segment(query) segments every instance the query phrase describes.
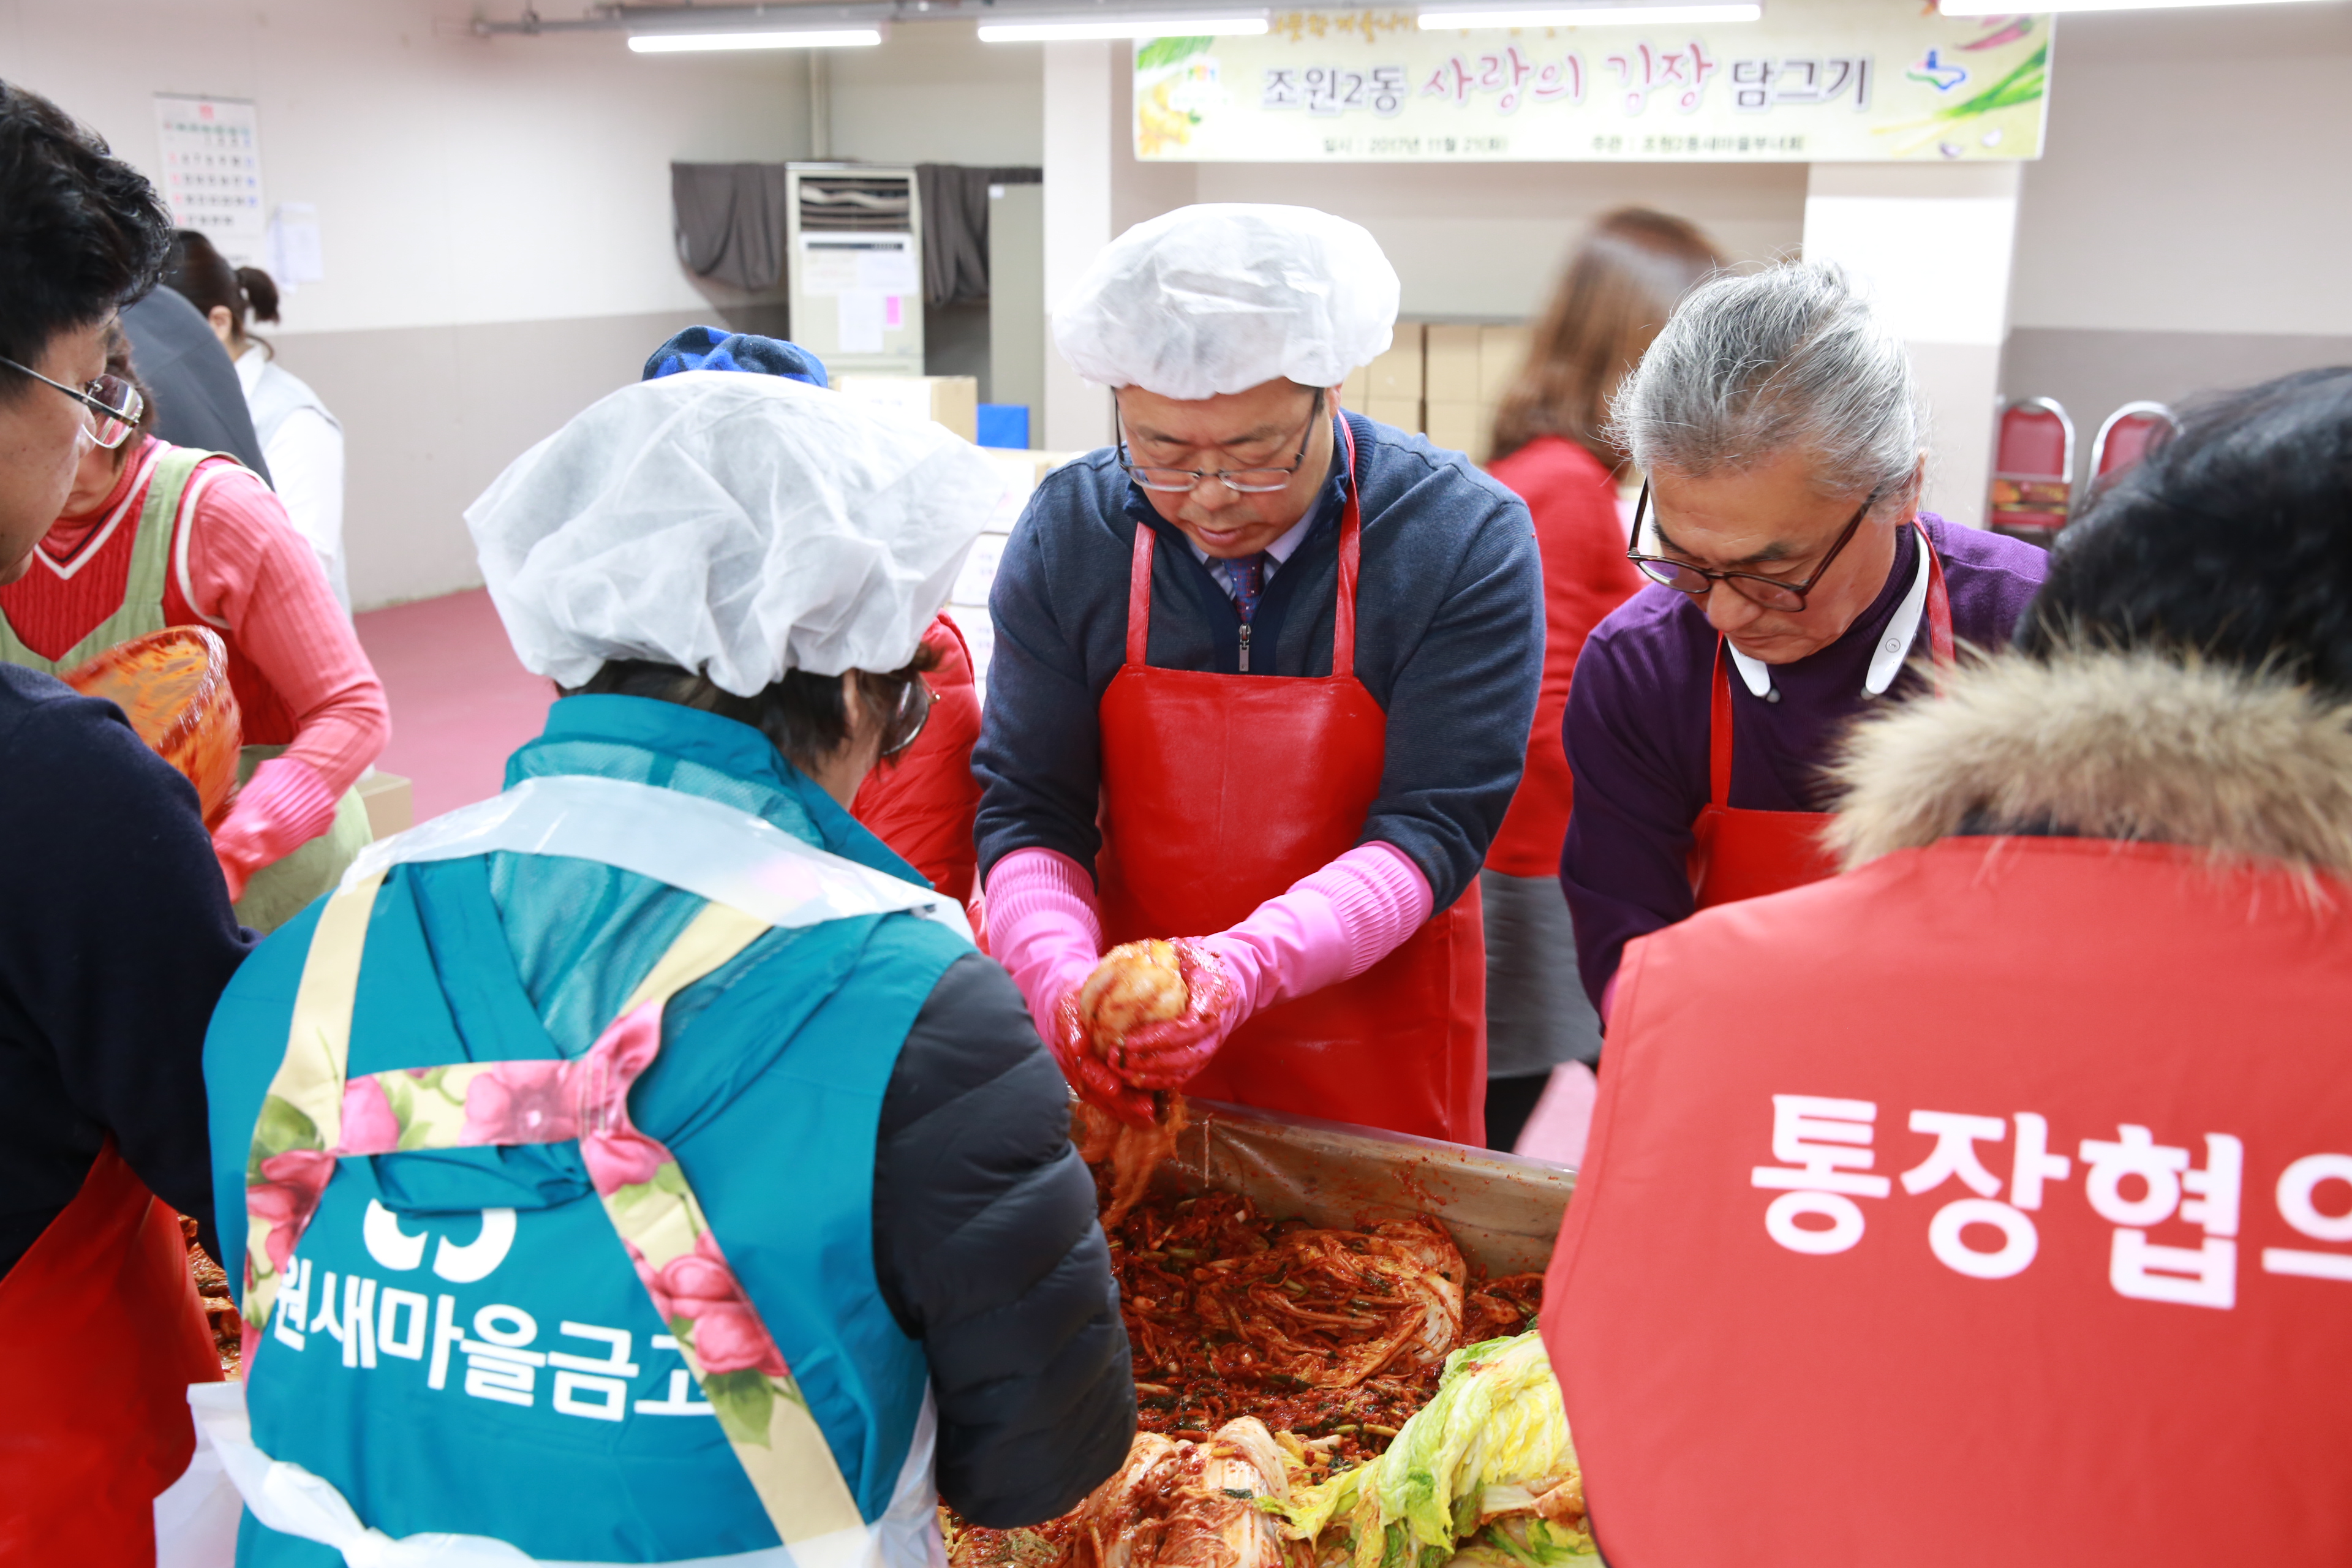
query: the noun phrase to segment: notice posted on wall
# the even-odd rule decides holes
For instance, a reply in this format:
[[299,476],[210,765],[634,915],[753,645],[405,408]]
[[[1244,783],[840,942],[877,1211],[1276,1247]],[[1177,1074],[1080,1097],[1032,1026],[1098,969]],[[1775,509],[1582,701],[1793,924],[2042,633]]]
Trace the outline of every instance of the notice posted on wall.
[[836,350],[845,354],[878,353],[883,352],[886,314],[897,300],[872,289],[852,288],[843,290],[836,296],[838,313]]
[[919,290],[919,259],[912,235],[900,233],[821,233],[802,235],[798,291],[814,297],[858,290],[887,294],[912,294]]
[[1412,9],[1277,12],[1265,36],[1139,39],[1134,49],[1134,151],[1139,160],[1213,162],[1433,161],[1948,162],[2039,158],[2048,97],[2053,19],[2044,14],[1961,17],[1885,0],[1772,0],[1759,21],[1423,30]]
[[268,225],[267,268],[282,290],[290,290],[303,284],[322,281],[325,276],[317,208],[314,204],[288,202],[279,204]]
[[154,98],[163,195],[174,226],[201,230],[233,266],[268,266],[268,246],[255,104],[247,100],[160,94]]

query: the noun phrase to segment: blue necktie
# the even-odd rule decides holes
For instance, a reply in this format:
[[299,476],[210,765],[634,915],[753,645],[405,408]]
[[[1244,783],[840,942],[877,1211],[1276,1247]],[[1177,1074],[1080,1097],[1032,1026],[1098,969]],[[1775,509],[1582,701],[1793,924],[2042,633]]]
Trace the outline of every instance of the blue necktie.
[[1255,611],[1263,595],[1269,557],[1266,552],[1261,552],[1244,561],[1228,560],[1225,564],[1242,621],[1245,624],[1253,623]]

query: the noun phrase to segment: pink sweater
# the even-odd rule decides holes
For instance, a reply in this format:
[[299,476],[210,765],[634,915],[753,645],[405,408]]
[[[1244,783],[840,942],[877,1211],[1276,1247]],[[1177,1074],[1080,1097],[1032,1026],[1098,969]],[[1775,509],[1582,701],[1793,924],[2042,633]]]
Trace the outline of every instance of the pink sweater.
[[[286,754],[313,771],[331,800],[348,789],[381,752],[390,734],[389,709],[383,689],[306,542],[293,529],[277,498],[257,476],[226,459],[202,465],[196,477],[205,484],[193,512],[184,550],[176,550],[166,598],[168,607],[181,603],[224,636],[283,700],[292,730]],[[122,480],[104,500],[86,513],[60,519],[42,542],[39,553],[59,563],[70,561],[88,536],[143,491],[162,444],[151,441],[125,462]]]

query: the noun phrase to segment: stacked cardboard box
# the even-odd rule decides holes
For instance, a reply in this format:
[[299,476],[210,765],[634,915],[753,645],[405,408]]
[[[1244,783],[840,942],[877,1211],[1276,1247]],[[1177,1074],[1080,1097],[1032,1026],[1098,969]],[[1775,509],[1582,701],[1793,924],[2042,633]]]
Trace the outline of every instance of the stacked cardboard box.
[[1525,358],[1529,329],[1520,325],[1399,322],[1391,349],[1349,376],[1343,387],[1342,402],[1380,422],[1424,434],[1438,447],[1465,451],[1477,462],[1487,457],[1496,408]]
[[1342,388],[1342,403],[1381,423],[1410,431],[1421,430],[1423,390],[1423,325],[1418,322],[1399,321],[1391,347],[1368,365],[1350,374]]
[[982,454],[995,468],[1003,489],[996,511],[984,526],[951,589],[947,610],[963,634],[973,660],[976,678],[983,696],[992,653],[993,628],[987,606],[991,587],[1011,533],[1039,482],[1055,468],[1081,454],[982,447]]

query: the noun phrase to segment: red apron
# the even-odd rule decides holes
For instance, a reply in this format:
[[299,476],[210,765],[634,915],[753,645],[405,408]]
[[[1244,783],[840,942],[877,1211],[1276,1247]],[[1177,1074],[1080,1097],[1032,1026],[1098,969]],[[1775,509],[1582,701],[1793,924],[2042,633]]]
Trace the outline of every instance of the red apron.
[[[1831,814],[1736,808],[1729,805],[1734,729],[1727,648],[1719,637],[1713,674],[1709,756],[1710,799],[1692,824],[1693,845],[1686,860],[1697,910],[1787,890],[1834,875],[1838,866],[1821,837]],[[1948,593],[1940,563],[1924,530],[1919,531],[1920,548],[1927,552],[1930,577],[1926,607],[1932,657],[1940,668],[1953,661],[1953,637]]]
[[0,1281],[0,1343],[8,1353],[0,1398],[0,1563],[73,1563],[78,1568],[148,1568],[155,1560],[152,1502],[187,1468],[195,1443],[185,1392],[191,1383],[221,1380],[221,1367],[192,1281],[180,1223],[121,1158],[110,1138],[76,1197]]
[[[1280,678],[1166,669],[1147,666],[1154,531],[1139,521],[1133,548],[1126,660],[1100,701],[1103,850],[1097,866],[1108,942],[1216,933],[1243,921],[1259,905],[1353,847],[1379,791],[1385,760],[1385,713],[1353,673],[1361,513],[1352,481],[1353,437],[1342,420],[1351,471],[1339,545],[1332,672],[1328,677]],[[1237,1029],[1208,1068],[1185,1086],[1189,1094],[1469,1144],[1484,1145],[1485,963],[1476,883],[1362,975],[1260,1013]]]

